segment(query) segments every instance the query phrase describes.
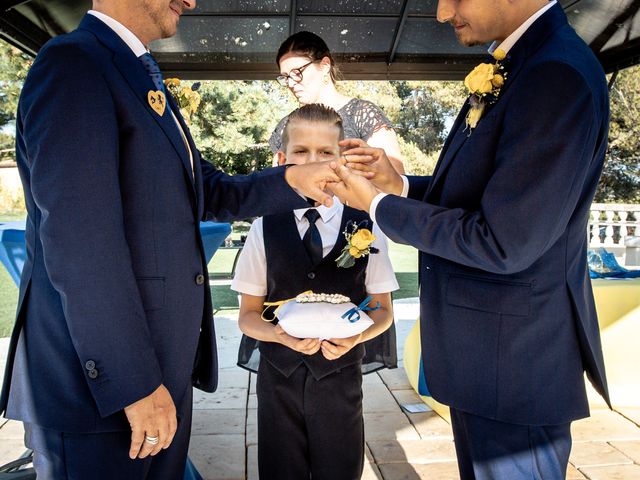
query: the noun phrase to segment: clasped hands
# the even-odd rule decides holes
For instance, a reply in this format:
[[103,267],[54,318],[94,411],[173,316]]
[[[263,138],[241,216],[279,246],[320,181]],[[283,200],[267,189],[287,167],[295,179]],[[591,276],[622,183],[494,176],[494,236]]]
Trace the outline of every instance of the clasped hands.
[[290,167],[285,174],[286,181],[295,189],[306,196],[314,199],[320,203],[330,207],[332,203],[332,195],[336,196],[346,205],[368,212],[372,201],[378,193],[383,192],[399,195],[403,189],[403,181],[400,175],[395,171],[383,149],[368,146],[362,139],[346,139],[341,141],[342,155],[338,160],[310,163]]
[[277,336],[277,341],[291,349],[307,355],[312,355],[320,351],[327,360],[335,360],[346,354],[354,347],[362,341],[362,334],[358,334],[347,338],[334,338],[325,340],[321,340],[316,338],[308,338],[300,339],[287,334],[280,325],[275,325],[275,332]]

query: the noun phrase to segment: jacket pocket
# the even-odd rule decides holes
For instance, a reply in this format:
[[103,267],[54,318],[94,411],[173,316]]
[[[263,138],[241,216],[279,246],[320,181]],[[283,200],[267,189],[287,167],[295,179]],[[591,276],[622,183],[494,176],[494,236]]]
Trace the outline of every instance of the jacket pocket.
[[451,275],[448,282],[446,296],[446,300],[449,305],[487,312],[517,316],[526,316],[530,315],[532,290],[530,283],[505,282],[489,279],[482,279],[475,277],[456,275]]
[[165,277],[136,277],[138,287],[141,297],[144,309],[146,311],[158,310],[164,307],[165,297]]

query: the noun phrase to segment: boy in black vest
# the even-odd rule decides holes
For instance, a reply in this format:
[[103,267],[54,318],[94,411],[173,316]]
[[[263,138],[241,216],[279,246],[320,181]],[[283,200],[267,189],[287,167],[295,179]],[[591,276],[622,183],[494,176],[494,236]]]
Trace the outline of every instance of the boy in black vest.
[[[285,214],[267,216],[254,222],[239,260],[232,288],[242,294],[239,325],[245,336],[239,352],[239,365],[248,368],[257,363],[254,348],[257,339],[260,355],[257,382],[258,408],[258,455],[259,475],[262,480],[324,480],[353,480],[361,477],[364,459],[364,433],[362,413],[362,362],[365,355],[365,342],[383,334],[393,322],[391,294],[398,286],[388,257],[386,239],[365,213],[345,206],[334,197],[334,206],[301,209]],[[307,290],[319,293],[337,293],[348,297],[357,305],[370,295],[372,307],[379,301],[380,308],[367,313],[375,323],[362,333],[349,338],[322,340],[311,338],[301,339],[290,336],[275,322],[265,322],[261,317],[265,303],[290,299]],[[296,164],[340,158],[338,142],[343,138],[342,120],[333,109],[317,104],[308,104],[291,113],[283,134],[284,151],[278,152],[279,164]],[[377,238],[372,245],[376,254],[356,258],[354,265],[348,268],[339,267],[336,262],[347,241],[343,233],[350,222],[372,231]],[[375,350],[378,344],[367,342],[367,350]],[[367,358],[375,358],[376,351],[367,352]]]

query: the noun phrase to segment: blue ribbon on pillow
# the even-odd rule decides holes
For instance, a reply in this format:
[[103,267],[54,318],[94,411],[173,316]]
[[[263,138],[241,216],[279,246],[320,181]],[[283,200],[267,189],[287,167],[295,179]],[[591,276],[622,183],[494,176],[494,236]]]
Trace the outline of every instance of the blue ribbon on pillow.
[[380,302],[375,302],[377,303],[375,307],[369,307],[368,305],[372,298],[371,296],[367,296],[359,305],[349,310],[342,315],[341,318],[346,318],[349,322],[353,323],[361,319],[360,311],[374,311],[380,308]]

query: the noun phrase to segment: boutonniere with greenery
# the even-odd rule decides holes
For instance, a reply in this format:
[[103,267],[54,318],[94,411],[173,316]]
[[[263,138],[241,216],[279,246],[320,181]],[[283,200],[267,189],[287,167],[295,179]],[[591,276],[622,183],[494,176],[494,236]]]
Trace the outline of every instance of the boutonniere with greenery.
[[376,238],[369,229],[363,228],[358,224],[351,220],[347,224],[343,233],[347,242],[336,262],[338,267],[347,268],[351,267],[355,264],[355,260],[370,254],[378,253],[378,249],[370,246]]
[[197,90],[201,87],[201,83],[199,82],[194,83],[190,86],[181,86],[181,81],[176,78],[169,78],[164,81],[165,86],[176,101],[182,115],[188,126],[190,123],[192,114],[196,112],[201,102],[201,97]]
[[482,116],[487,105],[495,103],[505,82],[507,75],[501,62],[506,58],[506,53],[501,49],[497,49],[492,53],[493,57],[496,61],[495,64],[483,63],[479,65],[465,78],[464,83],[470,94],[469,102],[470,106],[466,119],[466,125],[471,132],[476,127]]

